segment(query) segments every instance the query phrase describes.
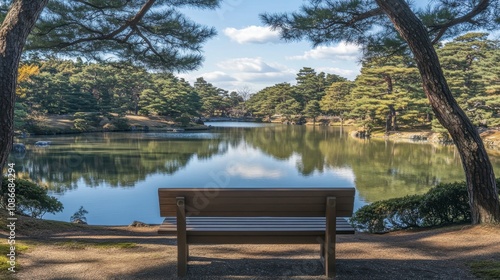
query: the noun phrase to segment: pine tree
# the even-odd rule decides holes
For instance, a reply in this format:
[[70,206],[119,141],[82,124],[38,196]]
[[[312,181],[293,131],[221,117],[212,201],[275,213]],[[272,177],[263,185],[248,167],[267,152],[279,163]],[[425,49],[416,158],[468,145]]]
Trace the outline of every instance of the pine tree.
[[445,77],[434,47],[441,39],[454,37],[464,32],[480,28],[488,30],[497,30],[500,24],[497,11],[500,10],[500,1],[478,0],[439,0],[425,10],[419,10],[411,6],[404,0],[373,0],[355,1],[341,0],[331,1],[311,0],[309,5],[302,8],[300,12],[289,14],[262,15],[264,22],[281,32],[281,38],[288,40],[298,40],[306,38],[315,45],[341,41],[357,43],[363,46],[368,57],[384,56],[411,52],[421,77],[423,89],[438,120],[450,133],[460,154],[465,172],[469,195],[473,223],[500,223],[500,201],[498,197],[494,172],[483,143],[477,130],[454,99]]
[[0,62],[0,115],[0,170],[4,167],[13,142],[13,122],[17,72],[23,49],[48,51],[72,56],[85,55],[93,59],[109,58],[111,53],[116,61],[131,61],[135,64],[141,64],[152,68],[174,70],[193,70],[200,65],[202,58],[200,54],[201,47],[204,42],[215,35],[215,29],[201,26],[185,18],[176,8],[187,6],[212,9],[219,5],[219,0],[170,1],[166,0],[148,0],[143,2],[119,0],[110,2],[105,1],[25,0],[13,0],[0,3]]

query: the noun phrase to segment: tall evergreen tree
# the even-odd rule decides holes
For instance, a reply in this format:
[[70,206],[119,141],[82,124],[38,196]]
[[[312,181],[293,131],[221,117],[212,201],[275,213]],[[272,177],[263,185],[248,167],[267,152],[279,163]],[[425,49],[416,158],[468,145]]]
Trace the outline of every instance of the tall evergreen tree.
[[206,81],[202,77],[198,78],[194,84],[194,89],[198,94],[201,100],[202,105],[201,110],[205,115],[210,116],[215,116],[217,111],[221,115],[226,115],[229,109],[230,105],[229,95],[227,91],[216,87]]
[[334,82],[342,81],[346,80],[346,79],[337,75],[331,74],[326,74],[322,72],[318,74],[313,68],[308,67],[304,67],[300,69],[296,76],[297,85],[294,87],[295,95],[295,99],[300,103],[302,112],[303,114],[307,114],[305,111],[307,105],[312,101],[320,101],[325,93],[325,88],[329,86]]
[[[216,8],[220,0],[195,0],[189,1],[149,0],[142,2],[124,0],[108,1],[23,0],[13,0],[0,3],[0,70],[0,122],[0,170],[4,167],[11,149],[13,138],[13,121],[17,72],[21,55],[30,34],[28,50],[50,50],[71,55],[87,55],[98,60],[113,53],[116,61],[128,61],[154,68],[174,70],[191,70],[200,65],[202,58],[200,54],[202,43],[215,35],[215,30],[198,25],[185,18],[176,8],[184,6],[203,8]],[[31,32],[40,16],[40,20],[33,33]]]
[[438,53],[443,67],[443,70],[454,96],[457,100],[458,104],[463,108],[471,120],[477,125],[487,126],[492,120],[491,116],[497,113],[497,108],[486,105],[485,98],[489,100],[490,95],[486,93],[486,88],[490,83],[483,79],[483,75],[488,75],[495,76],[495,66],[491,65],[493,69],[482,69],[483,60],[487,60],[489,56],[493,56],[498,49],[498,44],[487,38],[488,33],[468,33],[453,40],[445,44],[442,48],[438,49]]
[[[272,115],[279,113],[288,113],[288,111],[285,105],[281,105],[279,109],[278,106],[281,104],[285,104],[287,101],[289,106],[293,105],[292,111],[290,111],[290,115],[300,112],[300,103],[294,98],[293,87],[288,83],[281,83],[273,86],[264,88],[255,94],[246,102],[249,110],[253,112],[254,115],[262,117],[266,117],[270,119]],[[287,110],[286,112],[283,111]]]
[[422,79],[423,89],[430,102],[436,117],[449,132],[453,139],[460,154],[465,172],[469,195],[473,223],[500,223],[500,203],[497,193],[494,172],[483,143],[477,130],[456,102],[447,83],[437,55],[433,45],[445,38],[453,37],[463,32],[481,28],[489,30],[497,30],[500,24],[499,17],[500,1],[478,0],[437,0],[425,10],[413,10],[405,0],[361,0],[357,1],[339,0],[333,1],[311,0],[309,6],[304,6],[299,13],[287,14],[263,15],[263,20],[274,28],[281,31],[282,38],[289,40],[298,40],[305,37],[316,45],[343,40],[360,44],[372,56],[407,51],[412,53]]
[[364,62],[361,70],[361,74],[356,78],[355,85],[352,91],[352,107],[351,116],[359,119],[364,125],[377,126],[385,126],[387,132],[397,130],[399,122],[415,124],[422,120],[426,107],[425,95],[420,87],[420,81],[417,68],[413,63],[400,56],[394,56],[389,59],[381,58],[371,58]]
[[353,109],[352,104],[352,97],[351,93],[354,86],[354,83],[350,81],[346,81],[342,82],[335,82],[325,90],[325,94],[320,102],[320,107],[323,112],[327,114],[333,114],[339,117],[341,121],[341,125],[343,126],[346,115],[350,113]]

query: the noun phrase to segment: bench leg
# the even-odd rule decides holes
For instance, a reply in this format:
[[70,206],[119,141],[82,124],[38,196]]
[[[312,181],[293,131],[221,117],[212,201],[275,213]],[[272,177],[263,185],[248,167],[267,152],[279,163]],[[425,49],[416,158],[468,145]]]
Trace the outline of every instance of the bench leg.
[[324,245],[320,246],[322,247],[323,256],[324,262],[323,260],[325,271],[325,275],[330,278],[335,277],[335,272],[336,274],[335,267],[335,245],[334,241],[333,243],[326,241]]
[[186,275],[187,269],[188,248],[187,244],[182,242],[179,242],[178,246],[178,275],[179,277],[183,277]]
[[323,245],[325,273],[327,277],[335,277],[335,257],[336,235],[336,197],[327,197],[326,206],[326,227],[324,245]]
[[187,270],[188,246],[186,230],[186,224],[185,201],[184,197],[176,197],[177,207],[177,239],[178,261],[178,276],[183,278],[186,274]]

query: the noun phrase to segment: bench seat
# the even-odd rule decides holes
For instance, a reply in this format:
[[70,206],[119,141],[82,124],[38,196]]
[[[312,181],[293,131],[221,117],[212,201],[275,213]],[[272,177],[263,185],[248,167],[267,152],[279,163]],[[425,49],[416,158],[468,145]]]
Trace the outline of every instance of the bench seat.
[[[226,235],[243,235],[247,232],[253,235],[308,235],[317,236],[324,235],[325,231],[326,221],[324,217],[187,217],[186,222],[186,230],[188,236],[193,235],[219,235],[223,233]],[[166,217],[159,228],[158,233],[165,235],[177,235],[177,224],[176,217]],[[336,234],[354,234],[355,230],[351,226],[345,218],[336,217]],[[253,243],[250,238],[247,242]],[[245,242],[245,240],[240,241]]]

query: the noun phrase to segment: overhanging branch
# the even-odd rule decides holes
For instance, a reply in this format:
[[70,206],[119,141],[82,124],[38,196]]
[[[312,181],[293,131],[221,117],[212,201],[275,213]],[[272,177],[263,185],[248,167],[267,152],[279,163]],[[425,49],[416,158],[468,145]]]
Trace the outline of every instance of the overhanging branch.
[[481,0],[470,12],[466,14],[461,17],[455,18],[447,22],[440,24],[430,26],[430,32],[437,32],[436,36],[432,39],[432,44],[436,44],[439,41],[449,28],[462,23],[468,22],[473,23],[473,18],[479,14],[486,10],[490,3],[490,0]]

